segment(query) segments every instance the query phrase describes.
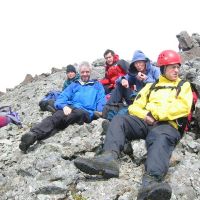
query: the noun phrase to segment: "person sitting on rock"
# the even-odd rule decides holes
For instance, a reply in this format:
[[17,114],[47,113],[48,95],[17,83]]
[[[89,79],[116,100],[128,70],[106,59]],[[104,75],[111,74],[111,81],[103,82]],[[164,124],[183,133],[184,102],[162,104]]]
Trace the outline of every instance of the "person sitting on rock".
[[[103,117],[109,120],[111,120],[114,115],[109,115],[109,108],[110,106],[114,106],[116,107],[118,103],[120,105],[119,110],[120,108],[119,112],[123,113],[128,109],[124,109],[122,102],[124,101],[126,105],[130,105],[133,101],[138,92],[144,87],[146,83],[152,83],[159,79],[160,74],[160,70],[157,66],[153,65],[149,58],[141,51],[140,50],[136,50],[133,55],[132,61],[129,68],[128,72],[125,76],[121,76],[116,82],[117,83],[115,89],[113,89],[111,95],[104,108],[103,115]],[[122,110],[123,108],[123,112],[121,112]]]
[[164,182],[164,178],[168,171],[170,158],[178,142],[182,138],[182,133],[180,130],[183,120],[181,120],[189,115],[191,109],[193,98],[191,87],[189,82],[185,82],[181,87],[181,89],[177,97],[177,87],[180,81],[179,74],[181,62],[181,58],[179,54],[172,50],[165,50],[158,55],[157,65],[160,67],[161,73],[159,80],[156,84],[154,90],[150,91],[151,83],[147,84],[138,94],[132,105],[128,107],[129,115],[116,115],[112,120],[107,131],[102,154],[98,155],[91,159],[83,158],[76,158],[74,162],[75,166],[82,171],[89,174],[101,174],[106,178],[119,177],[119,169],[118,160],[120,153],[123,149],[126,140],[145,139],[147,151],[147,156],[145,164],[145,172],[142,181],[142,185],[138,193],[137,200],[169,200],[171,197],[172,190],[170,186],[167,182]]
[[94,119],[95,112],[101,112],[106,102],[104,89],[101,83],[97,80],[90,80],[91,69],[91,65],[87,62],[82,62],[79,67],[80,76],[80,80],[78,80],[69,85],[59,96],[54,105],[57,110],[53,115],[48,117],[44,119],[38,124],[31,128],[30,132],[24,134],[21,138],[21,142],[18,147],[24,152],[26,152],[28,148],[38,140],[41,140],[51,135],[51,133],[55,133],[59,130],[61,130],[65,128],[71,124],[78,123],[78,124],[89,123]]
[[66,70],[66,80],[64,82],[62,90],[66,89],[72,82],[74,82],[80,78],[80,76],[78,72],[76,70],[75,66],[70,64],[71,65],[67,65]]
[[[62,92],[60,91],[49,91],[45,96],[39,103],[40,109],[43,111],[49,111],[53,113],[56,111],[55,106],[54,108],[54,104],[56,100],[56,99],[59,95]],[[69,64],[71,65],[67,65],[66,70],[66,80],[64,82],[63,86],[62,91],[67,88],[70,84],[74,82],[80,78],[80,76],[78,72],[76,72],[76,68],[73,65]]]
[[127,72],[128,71],[129,63],[126,61],[122,59],[120,61],[119,57],[113,50],[107,49],[104,53],[104,57],[106,61],[105,72],[105,77],[99,81],[103,84],[106,94],[110,94],[110,93],[115,87],[115,82],[120,76],[124,76]]

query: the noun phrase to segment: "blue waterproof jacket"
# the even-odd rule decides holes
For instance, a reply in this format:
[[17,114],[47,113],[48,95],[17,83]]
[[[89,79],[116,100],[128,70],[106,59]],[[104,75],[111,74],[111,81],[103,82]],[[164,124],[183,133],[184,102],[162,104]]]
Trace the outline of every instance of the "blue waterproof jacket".
[[[130,86],[135,85],[136,85],[137,91],[138,92],[144,87],[146,83],[152,83],[159,79],[160,73],[160,68],[159,68],[152,64],[150,60],[142,51],[138,50],[134,53],[132,60],[132,61],[129,68],[128,74],[123,77],[120,77],[117,81],[118,83],[121,82],[122,78],[124,78],[128,80]],[[141,60],[147,61],[146,62],[146,73],[147,79],[143,81],[138,80],[136,77],[138,73],[138,72],[134,65],[134,61],[135,62]]]
[[69,85],[60,95],[54,104],[54,105],[57,110],[61,110],[66,106],[68,106],[72,108],[77,108],[82,109],[88,112],[90,115],[91,120],[92,120],[94,115],[94,111],[102,112],[103,108],[106,103],[105,92],[102,84],[96,80],[91,80],[86,83],[82,83],[79,79]]

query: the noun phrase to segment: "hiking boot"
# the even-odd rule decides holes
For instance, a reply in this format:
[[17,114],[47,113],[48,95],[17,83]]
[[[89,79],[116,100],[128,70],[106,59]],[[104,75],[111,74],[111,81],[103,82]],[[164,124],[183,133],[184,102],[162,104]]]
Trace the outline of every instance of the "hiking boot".
[[21,137],[21,144],[20,142],[19,147],[21,151],[26,152],[27,150],[30,146],[30,145],[34,144],[34,143],[37,139],[37,138],[36,134],[32,133],[33,132],[29,132],[25,134]]
[[79,158],[75,159],[74,163],[77,168],[86,173],[92,175],[101,175],[105,178],[108,178],[119,177],[119,166],[117,160],[117,154],[113,152],[105,152],[91,159],[83,158]]
[[171,198],[172,190],[169,184],[165,182],[153,182],[155,183],[151,183],[149,186],[141,188],[139,191],[138,195],[137,200],[170,200]]
[[97,119],[102,118],[102,112],[94,111],[94,119]]
[[46,111],[48,111],[52,113],[52,114],[56,112],[56,110],[53,106],[49,105],[46,106]]
[[145,176],[143,179],[142,187],[139,191],[138,193],[137,200],[170,200],[171,198],[172,190],[169,184],[165,182],[158,182],[155,177]]

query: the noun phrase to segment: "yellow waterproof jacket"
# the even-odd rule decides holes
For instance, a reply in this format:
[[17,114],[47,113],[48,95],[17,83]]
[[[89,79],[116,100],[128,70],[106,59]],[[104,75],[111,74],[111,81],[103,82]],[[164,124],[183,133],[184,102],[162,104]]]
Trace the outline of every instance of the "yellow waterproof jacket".
[[[152,83],[146,84],[146,85],[138,94],[132,105],[129,106],[128,110],[130,115],[134,115],[142,119],[145,119],[146,115],[150,112],[154,118],[158,121],[168,121],[173,127],[178,128],[177,124],[176,124],[175,120],[179,118],[188,116],[190,112],[192,104],[193,97],[190,85],[187,81],[181,86],[181,90],[177,97],[177,92],[175,88],[173,89],[169,88],[154,90],[151,91],[150,96],[149,94],[150,90],[148,89],[151,87]],[[162,76],[160,76],[159,80],[155,87],[160,86],[170,86],[175,87],[177,86],[181,79],[178,78],[176,81],[171,81]]]

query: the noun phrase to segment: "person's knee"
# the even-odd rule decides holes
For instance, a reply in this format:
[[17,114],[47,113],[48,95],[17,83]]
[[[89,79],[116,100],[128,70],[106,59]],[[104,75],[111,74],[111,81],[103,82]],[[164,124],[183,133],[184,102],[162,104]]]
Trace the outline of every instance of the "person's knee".
[[124,128],[125,127],[127,126],[127,120],[125,116],[126,115],[115,115],[111,121],[109,126],[110,128],[115,130],[120,129],[125,131]]
[[64,117],[65,116],[63,111],[61,110],[59,110],[55,112],[51,117],[52,117],[52,121],[56,124],[57,124],[57,122],[61,121]]
[[63,117],[64,115],[64,114],[63,110],[58,110],[51,116],[56,117]]
[[126,122],[126,119],[124,115],[115,115],[112,120],[111,122],[116,124],[120,124],[124,123],[125,120]]
[[157,149],[160,145],[160,147],[166,147],[168,144],[168,140],[166,135],[162,135],[150,134],[150,136],[148,135],[146,139],[146,144],[147,148],[156,143]]

